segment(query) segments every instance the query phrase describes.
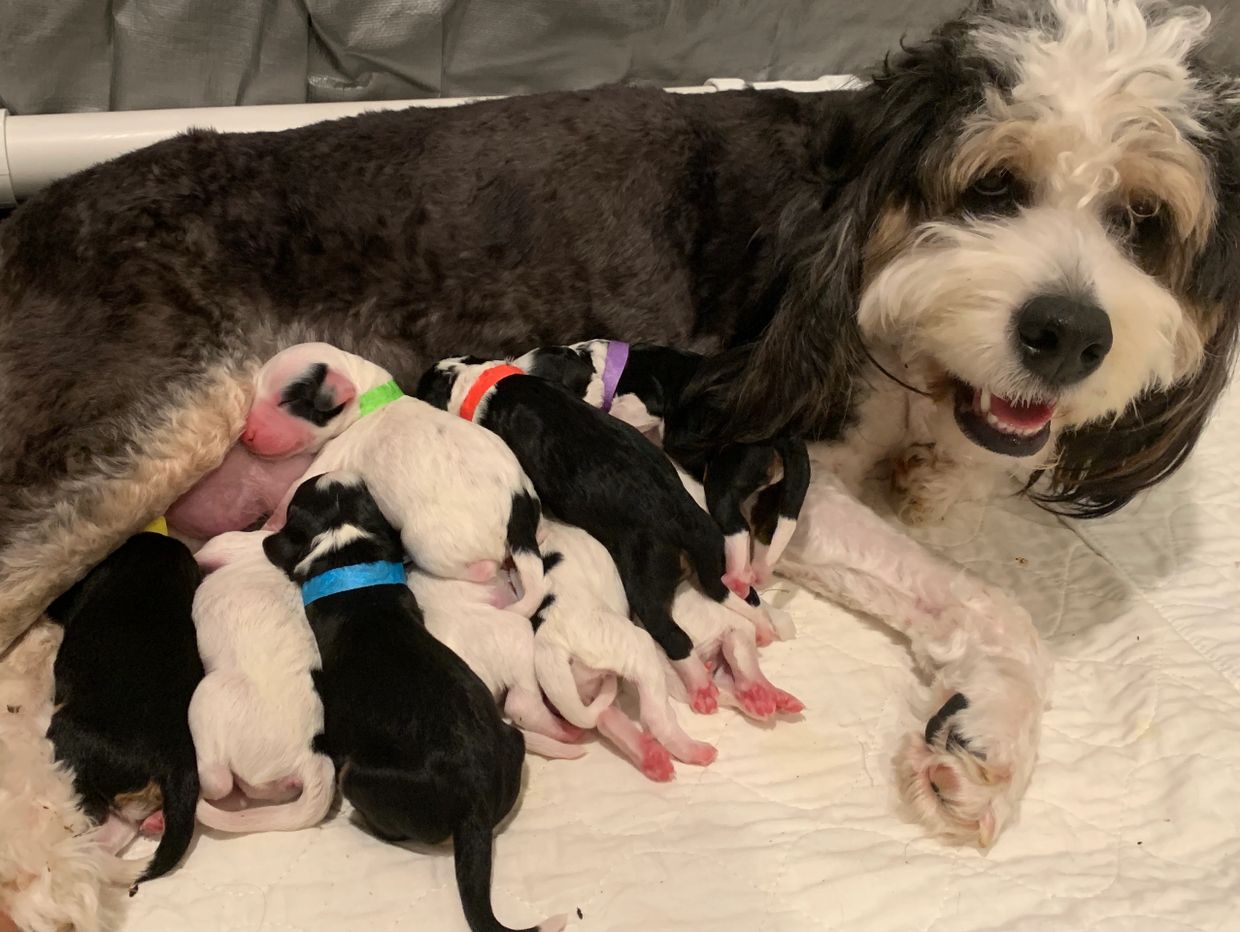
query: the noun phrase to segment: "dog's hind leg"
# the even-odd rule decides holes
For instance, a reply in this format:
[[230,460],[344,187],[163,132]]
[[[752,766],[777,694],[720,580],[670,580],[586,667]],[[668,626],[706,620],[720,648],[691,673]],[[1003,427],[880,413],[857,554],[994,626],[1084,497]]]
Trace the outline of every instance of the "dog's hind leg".
[[[38,416],[17,412],[19,405],[10,406],[0,418],[0,553],[0,654],[38,617],[51,601],[128,536],[145,526],[204,474],[220,463],[241,429],[249,401],[248,371],[240,365],[219,364],[176,381],[159,382],[157,366],[145,391],[114,399],[115,408],[87,421],[91,406],[83,402],[83,412],[52,404]],[[39,408],[43,400],[30,399],[25,408]],[[17,378],[11,373],[0,381],[12,386]],[[0,361],[12,353],[0,351]]]
[[754,718],[764,719],[777,712],[796,713],[803,711],[804,705],[795,696],[774,686],[766,677],[760,668],[756,644],[751,632],[738,624],[725,633],[722,640],[722,650],[730,668],[734,684],[733,692],[744,713]]
[[524,688],[514,686],[510,688],[505,698],[504,709],[506,715],[521,729],[537,733],[562,742],[573,742],[580,741],[583,735],[583,730],[560,719],[547,707],[540,694]]

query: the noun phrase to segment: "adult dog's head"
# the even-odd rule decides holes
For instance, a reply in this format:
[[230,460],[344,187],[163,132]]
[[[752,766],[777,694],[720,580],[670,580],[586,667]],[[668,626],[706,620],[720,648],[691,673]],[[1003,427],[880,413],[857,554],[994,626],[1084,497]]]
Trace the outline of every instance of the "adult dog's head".
[[[1210,20],[1205,11],[1136,0],[987,1],[890,60],[854,102],[824,148],[838,183],[823,204],[807,206],[786,225],[799,235],[816,221],[819,231],[787,302],[760,340],[739,383],[740,408],[836,410],[849,393],[842,371],[854,376],[863,348],[886,348],[918,372],[960,436],[998,458],[1047,470],[1051,480],[1042,497],[1088,515],[1108,512],[1175,469],[1190,450],[1226,380],[1240,320],[1240,82],[1209,71],[1196,55]],[[771,394],[771,373],[791,370],[798,401]]]

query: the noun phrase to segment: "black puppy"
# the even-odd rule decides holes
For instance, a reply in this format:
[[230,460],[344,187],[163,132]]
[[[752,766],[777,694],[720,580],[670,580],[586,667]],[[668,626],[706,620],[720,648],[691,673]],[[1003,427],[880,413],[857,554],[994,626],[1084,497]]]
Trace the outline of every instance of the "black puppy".
[[[763,584],[791,538],[810,483],[810,463],[804,440],[787,434],[762,443],[719,443],[712,435],[717,419],[705,407],[712,394],[689,390],[705,359],[702,355],[665,346],[594,340],[565,346],[534,349],[513,361],[527,373],[561,383],[572,393],[660,441],[666,453],[691,476],[703,484],[708,509],[727,538],[727,582],[739,594],[745,594],[750,583]],[[751,566],[750,533],[755,538]],[[747,518],[744,506],[753,501]]]
[[99,823],[112,819],[117,841],[124,844],[143,822],[148,830],[163,822],[163,837],[138,883],[164,875],[181,861],[192,839],[199,788],[196,757],[187,716],[191,696],[203,675],[191,610],[201,571],[183,543],[158,533],[144,532],[132,537],[50,606],[47,615],[64,626],[64,637],[54,665],[56,711],[47,732],[57,758],[73,767],[75,787],[87,816]]
[[[285,528],[263,541],[268,558],[302,586],[306,612],[320,649],[323,669],[314,678],[324,706],[324,748],[336,765],[342,793],[382,840],[436,843],[453,838],[458,890],[472,932],[508,932],[494,917],[490,895],[494,827],[509,813],[519,793],[525,746],[519,731],[501,720],[490,692],[464,662],[426,631],[418,605],[405,583],[401,537],[380,511],[359,476],[333,472],[304,481],[291,499]],[[562,916],[538,926],[542,930],[563,928]]]
[[720,530],[692,499],[669,461],[634,428],[573,397],[563,386],[514,368],[465,357],[442,361],[422,375],[417,392],[423,400],[483,425],[504,439],[533,483],[545,508],[559,519],[586,530],[607,548],[616,564],[631,609],[674,663],[689,656],[692,642],[672,618],[671,607],[677,585],[683,577],[685,558],[706,595],[760,624],[770,623],[763,613],[730,591],[723,581],[725,571],[724,542]]

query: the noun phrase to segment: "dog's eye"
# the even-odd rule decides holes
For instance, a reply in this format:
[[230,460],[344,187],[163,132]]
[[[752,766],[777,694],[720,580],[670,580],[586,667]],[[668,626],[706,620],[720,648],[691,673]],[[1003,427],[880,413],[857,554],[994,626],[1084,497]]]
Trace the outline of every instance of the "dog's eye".
[[971,189],[973,193],[987,199],[996,199],[1006,195],[1012,190],[1012,178],[1009,172],[1003,169],[999,169],[991,172],[974,182]]
[[1149,199],[1141,199],[1128,204],[1128,212],[1135,222],[1138,223],[1155,218],[1161,211],[1161,204],[1157,200]]

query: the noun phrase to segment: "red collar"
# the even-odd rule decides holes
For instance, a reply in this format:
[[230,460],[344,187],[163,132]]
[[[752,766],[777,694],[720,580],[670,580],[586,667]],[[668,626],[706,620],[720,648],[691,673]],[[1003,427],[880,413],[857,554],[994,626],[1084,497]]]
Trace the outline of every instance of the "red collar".
[[459,411],[460,417],[472,422],[477,407],[486,393],[499,382],[508,377],[515,375],[525,375],[524,371],[517,367],[505,364],[499,364],[483,371],[468,391]]

